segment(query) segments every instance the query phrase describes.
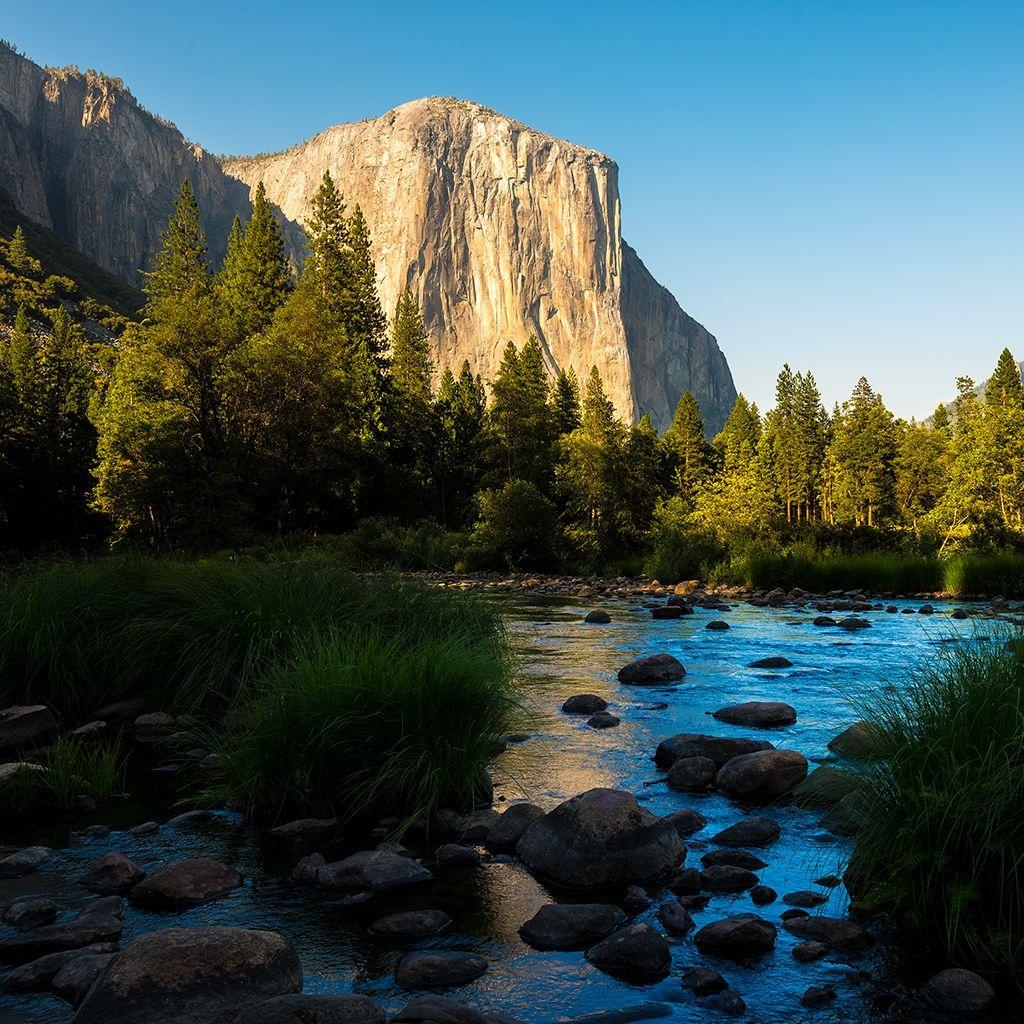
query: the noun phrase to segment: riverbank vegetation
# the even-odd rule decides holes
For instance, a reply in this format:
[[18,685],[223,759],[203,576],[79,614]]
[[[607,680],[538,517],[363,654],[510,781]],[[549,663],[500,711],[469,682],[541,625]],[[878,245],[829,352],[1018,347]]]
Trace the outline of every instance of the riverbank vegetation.
[[371,238],[358,205],[350,210],[326,174],[308,222],[308,257],[295,277],[274,212],[259,187],[248,224],[235,223],[222,267],[210,268],[195,198],[185,183],[146,284],[142,322],[129,324],[99,354],[77,326],[22,286],[33,260],[23,235],[0,244],[0,317],[1,476],[0,545],[32,551],[54,544],[200,551],[345,534],[353,556],[376,565],[472,569],[528,568],[640,573],[668,581],[694,577],[752,585],[1020,592],[1024,584],[1024,395],[1019,368],[1006,349],[985,387],[961,377],[955,404],[938,408],[928,424],[896,419],[864,377],[844,403],[826,411],[812,373],[781,369],[774,408],[763,412],[742,396],[712,441],[693,395],[683,394],[672,422],[661,435],[646,417],[631,426],[618,416],[594,367],[562,367],[556,375],[537,340],[507,344],[495,378],[485,383],[470,365],[435,366],[417,299],[403,294],[390,321],[378,300]]
[[[215,783],[221,795],[240,802],[252,816],[265,819],[289,813],[356,814],[373,806],[426,815],[444,800],[472,803],[474,788],[508,733],[521,727],[523,710],[514,682],[514,668],[498,609],[475,596],[387,576],[360,579],[327,558],[307,554],[256,559],[105,558],[94,562],[32,565],[10,573],[0,597],[0,705],[47,703],[71,723],[89,722],[103,705],[142,697],[146,709],[172,713],[187,733],[216,753],[222,770]],[[55,781],[115,770],[100,748],[69,740],[45,776]]]
[[918,953],[941,955],[956,964],[1012,976],[1024,985],[1024,775],[1024,641],[1016,637],[949,646],[937,661],[922,670],[908,688],[887,688],[864,709],[866,718],[877,724],[874,756],[859,771],[861,785],[858,815],[862,823],[846,878],[854,897],[889,913],[898,925],[900,938]]

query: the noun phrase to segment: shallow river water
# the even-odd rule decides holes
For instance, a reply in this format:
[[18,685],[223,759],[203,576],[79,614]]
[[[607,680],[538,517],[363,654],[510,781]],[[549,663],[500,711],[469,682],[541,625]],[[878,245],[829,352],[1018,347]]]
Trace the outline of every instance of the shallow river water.
[[[942,644],[986,633],[985,622],[953,621],[941,603],[933,616],[869,612],[872,628],[853,633],[810,625],[815,612],[736,606],[727,613],[704,611],[677,620],[655,621],[641,605],[626,601],[604,605],[614,618],[609,625],[584,625],[582,606],[570,602],[510,603],[510,628],[522,658],[524,681],[535,715],[526,739],[512,744],[494,768],[498,808],[525,798],[547,807],[596,785],[631,790],[656,814],[691,806],[707,817],[709,826],[689,839],[687,864],[698,864],[708,837],[743,816],[743,809],[717,795],[683,795],[660,784],[651,758],[659,741],[680,731],[759,736],[803,752],[812,763],[828,759],[827,741],[858,718],[855,700],[880,685],[900,685],[908,668],[934,657]],[[428,944],[479,952],[491,962],[487,974],[469,986],[444,993],[481,1009],[499,1011],[531,1024],[650,1004],[645,1013],[688,1022],[716,1018],[679,984],[680,969],[705,962],[689,936],[671,941],[674,967],[666,981],[639,987],[612,979],[588,964],[582,953],[539,952],[526,947],[516,930],[553,896],[519,864],[493,861],[471,870],[438,871],[435,881],[352,909],[327,894],[285,882],[298,854],[265,846],[256,832],[227,815],[201,834],[185,835],[164,830],[143,839],[118,831],[160,814],[138,799],[113,811],[106,807],[94,818],[115,829],[107,838],[91,840],[28,833],[14,821],[0,825],[4,848],[42,842],[63,846],[56,860],[26,879],[0,883],[0,905],[16,895],[43,892],[72,909],[86,898],[73,879],[108,849],[120,849],[147,870],[170,858],[203,854],[237,865],[247,877],[245,887],[223,899],[182,913],[160,915],[127,908],[124,941],[152,928],[222,924],[269,928],[289,935],[304,967],[306,992],[363,992],[395,1011],[410,998],[392,980],[401,950],[367,937],[366,924],[391,910],[436,907],[448,911],[455,924]],[[883,941],[870,954],[801,965],[790,954],[797,940],[780,928],[776,951],[751,967],[711,962],[746,1000],[750,1022],[884,1020],[876,998],[883,991],[901,992],[900,973]],[[815,887],[811,880],[830,873],[841,874],[849,844],[822,827],[818,813],[782,806],[759,811],[777,820],[783,833],[763,854],[762,882],[782,893]],[[752,699],[786,700],[799,712],[795,726],[761,733],[717,722],[709,713],[724,705]],[[639,655],[672,653],[686,666],[686,678],[678,685],[650,688],[627,687],[616,682],[617,669]],[[0,1024],[68,1021],[70,1010],[50,997],[0,997]],[[590,691],[605,696],[622,725],[599,731],[558,710],[567,695]],[[705,910],[693,915],[698,927],[728,914],[757,910],[745,895],[713,897]],[[809,986],[833,984],[840,998],[822,1010],[802,1009],[798,999]],[[795,664],[783,671],[752,670],[745,665],[768,655],[784,655]],[[845,890],[839,887],[819,913],[843,914]],[[757,912],[774,921],[786,907],[780,901]],[[725,618],[733,628],[719,632],[704,628],[711,618]],[[909,1002],[905,1013],[895,1004],[900,1019],[921,1019]],[[653,919],[658,900],[640,919]]]

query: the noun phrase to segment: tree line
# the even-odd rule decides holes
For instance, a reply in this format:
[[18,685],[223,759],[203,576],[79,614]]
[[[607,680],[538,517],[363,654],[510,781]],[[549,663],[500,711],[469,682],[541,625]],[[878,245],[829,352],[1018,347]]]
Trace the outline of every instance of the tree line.
[[841,530],[867,532],[889,544],[895,531],[937,548],[966,543],[1005,544],[1024,532],[1024,390],[1017,364],[1005,350],[984,392],[963,377],[952,410],[940,406],[928,425],[897,419],[863,377],[847,401],[827,411],[811,372],[780,371],[773,408],[763,414],[740,394],[720,434],[708,441],[698,403],[684,392],[670,427],[660,437],[646,416],[632,426],[618,417],[595,367],[581,381],[568,366],[551,374],[537,339],[506,346],[494,379],[486,384],[467,363],[437,373],[416,296],[403,294],[389,318],[378,300],[371,235],[358,204],[350,210],[327,173],[311,204],[306,260],[295,274],[271,205],[259,184],[247,223],[234,222],[222,266],[211,268],[194,194],[185,181],[146,281],[142,317],[100,344],[89,338],[58,289],[47,303],[26,304],[27,285],[40,280],[22,235],[0,243],[0,415],[0,527],[6,548],[30,548],[102,538],[156,548],[236,546],[269,536],[339,533],[380,516],[407,523],[431,521],[448,531],[468,533],[484,561],[599,564],[643,549],[660,537],[714,536],[719,541]]

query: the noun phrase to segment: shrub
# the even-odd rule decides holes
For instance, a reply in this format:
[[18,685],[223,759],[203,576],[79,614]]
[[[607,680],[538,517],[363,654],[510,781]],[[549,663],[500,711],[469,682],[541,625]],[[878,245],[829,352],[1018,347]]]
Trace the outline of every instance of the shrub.
[[864,715],[880,727],[876,757],[860,771],[862,823],[846,878],[853,894],[891,913],[907,943],[961,965],[1011,974],[1024,983],[1024,753],[1024,644],[1019,637],[1010,642],[951,644],[935,664],[915,675],[906,689],[888,688],[867,702]]
[[473,543],[489,555],[497,563],[513,568],[525,565],[542,565],[551,558],[556,548],[557,530],[557,515],[555,505],[531,483],[521,480],[511,480],[500,489],[482,491],[478,496],[479,516],[473,532]]
[[299,815],[352,817],[371,810],[376,814],[397,811],[411,820],[428,816],[442,804],[470,806],[481,774],[521,715],[508,658],[492,639],[455,624],[453,636],[414,641],[412,635],[379,633],[353,638],[326,632],[246,686],[240,694],[236,730],[208,735],[204,740],[220,755],[225,771],[224,794],[240,800],[251,817],[274,820]]

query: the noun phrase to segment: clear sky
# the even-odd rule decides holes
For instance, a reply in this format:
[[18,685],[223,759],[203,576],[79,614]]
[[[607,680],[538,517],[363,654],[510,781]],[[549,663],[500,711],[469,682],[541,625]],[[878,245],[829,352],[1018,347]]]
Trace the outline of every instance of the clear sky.
[[987,376],[1004,345],[1024,359],[1024,1],[714,0],[665,4],[588,2],[363,2],[219,3],[214,0],[146,3],[0,0],[0,32],[40,63],[91,66],[122,76],[140,101],[214,152],[246,153],[284,148],[334,123],[378,115],[408,99],[435,94],[472,98],[548,132],[606,152],[619,163],[624,236],[686,309],[719,338],[740,389],[763,405],[771,403],[775,375],[783,362],[814,371],[828,405],[847,394],[864,373],[898,414],[921,416],[954,393],[955,375]]

